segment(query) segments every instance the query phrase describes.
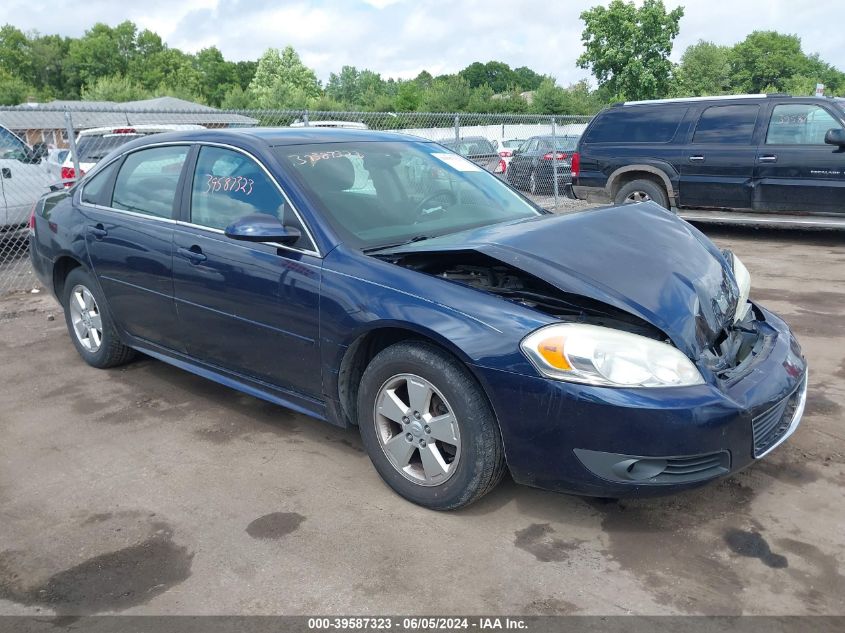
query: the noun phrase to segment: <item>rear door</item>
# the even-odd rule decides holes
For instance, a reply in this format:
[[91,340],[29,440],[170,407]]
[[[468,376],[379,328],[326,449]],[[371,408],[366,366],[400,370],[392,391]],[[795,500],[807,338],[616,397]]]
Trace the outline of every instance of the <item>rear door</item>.
[[679,166],[680,178],[678,190],[679,202],[682,207],[707,208],[750,209],[752,205],[752,186],[755,161],[757,154],[755,132],[762,107],[756,103],[744,104],[711,105],[704,108],[693,128],[690,141],[681,157]]
[[180,330],[173,297],[172,260],[173,231],[183,168],[191,147],[183,144],[152,147],[141,149],[112,164],[83,184],[80,196],[80,210],[85,218],[85,237],[92,268],[101,286],[110,310],[118,323],[127,333],[144,341],[166,348],[181,351]]
[[842,214],[845,210],[845,153],[841,147],[823,143],[828,129],[845,127],[841,114],[826,105],[815,102],[793,99],[788,102],[774,105],[769,118],[764,140],[759,148],[756,167],[754,208],[761,211],[786,212],[808,212]]

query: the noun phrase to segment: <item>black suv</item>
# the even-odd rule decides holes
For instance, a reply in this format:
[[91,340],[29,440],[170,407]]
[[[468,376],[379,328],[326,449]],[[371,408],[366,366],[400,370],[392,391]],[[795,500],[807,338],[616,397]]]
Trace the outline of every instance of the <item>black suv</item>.
[[[676,99],[615,104],[599,113],[591,122],[579,141],[578,156],[573,162],[573,192],[577,198],[618,204],[652,199],[667,208],[725,210],[733,213],[746,211],[801,215],[805,214],[845,214],[845,99],[775,95],[736,95],[723,97]],[[762,217],[759,213],[745,216]]]

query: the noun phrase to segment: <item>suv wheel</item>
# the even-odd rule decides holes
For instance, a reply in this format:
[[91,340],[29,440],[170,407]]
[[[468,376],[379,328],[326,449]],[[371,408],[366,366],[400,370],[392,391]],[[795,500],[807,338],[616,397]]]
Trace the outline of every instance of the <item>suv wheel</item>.
[[615,198],[615,204],[619,205],[649,201],[653,201],[665,208],[669,208],[668,197],[663,187],[649,180],[642,179],[635,180],[621,187]]
[[134,350],[122,344],[105,303],[91,275],[80,268],[75,268],[67,276],[64,286],[65,291],[62,304],[64,309],[66,324],[72,341],[83,360],[90,365],[99,368],[107,368],[126,363],[134,356]]
[[503,477],[505,466],[502,443],[497,423],[485,394],[463,365],[441,349],[423,342],[397,343],[381,352],[370,363],[362,377],[358,401],[359,430],[366,449],[376,469],[384,481],[400,495],[417,504],[436,510],[455,509],[471,503],[491,490]]

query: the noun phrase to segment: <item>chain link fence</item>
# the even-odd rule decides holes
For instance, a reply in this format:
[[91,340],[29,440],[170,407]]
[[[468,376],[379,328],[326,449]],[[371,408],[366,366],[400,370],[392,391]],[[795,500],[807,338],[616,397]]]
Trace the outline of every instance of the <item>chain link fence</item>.
[[0,107],[0,289],[0,294],[31,289],[38,284],[29,264],[27,225],[33,203],[52,187],[61,188],[92,169],[97,162],[119,146],[139,136],[179,129],[259,127],[338,127],[394,131],[430,139],[462,155],[525,192],[540,205],[562,211],[579,205],[561,196],[564,186],[571,181],[572,151],[591,117],[567,116],[453,113],[327,112],[299,110],[281,111],[227,111],[198,106],[194,109],[149,109],[92,102],[78,102],[71,107],[24,106]]

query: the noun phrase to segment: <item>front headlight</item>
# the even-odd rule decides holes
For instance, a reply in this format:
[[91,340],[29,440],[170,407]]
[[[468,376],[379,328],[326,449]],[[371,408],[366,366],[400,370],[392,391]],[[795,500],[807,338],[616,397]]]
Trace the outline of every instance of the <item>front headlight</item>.
[[539,371],[548,378],[594,385],[621,387],[654,387],[702,385],[704,381],[696,366],[681,352],[669,344],[611,328],[577,323],[561,323],[544,327],[532,333],[522,341],[521,348]]
[[738,257],[732,253],[732,266],[734,275],[739,289],[739,293],[734,320],[735,323],[741,321],[746,315],[750,307],[749,298],[751,283],[750,273]]

